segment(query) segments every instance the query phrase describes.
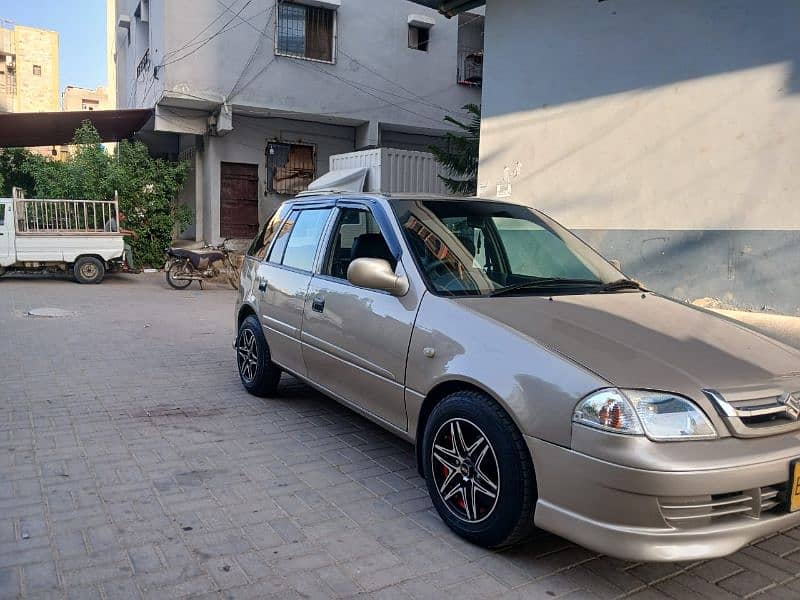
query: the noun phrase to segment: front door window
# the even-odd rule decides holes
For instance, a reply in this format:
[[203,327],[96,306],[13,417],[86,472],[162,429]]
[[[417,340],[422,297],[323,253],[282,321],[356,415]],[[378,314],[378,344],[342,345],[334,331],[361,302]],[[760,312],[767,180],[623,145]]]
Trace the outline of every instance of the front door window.
[[337,225],[331,238],[330,248],[324,265],[322,269],[322,274],[341,279],[347,279],[347,269],[351,261],[357,258],[382,258],[388,261],[395,267],[395,261],[372,213],[365,209],[357,208],[342,208]]

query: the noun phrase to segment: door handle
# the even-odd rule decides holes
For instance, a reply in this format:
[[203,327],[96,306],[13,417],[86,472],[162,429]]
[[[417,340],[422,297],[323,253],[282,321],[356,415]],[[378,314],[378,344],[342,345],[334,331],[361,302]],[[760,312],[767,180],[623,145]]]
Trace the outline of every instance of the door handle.
[[266,291],[268,283],[266,279],[264,278],[259,278],[258,281],[258,287],[259,291],[264,292]]
[[325,302],[324,298],[320,296],[316,296],[312,301],[312,310],[321,313],[324,311]]

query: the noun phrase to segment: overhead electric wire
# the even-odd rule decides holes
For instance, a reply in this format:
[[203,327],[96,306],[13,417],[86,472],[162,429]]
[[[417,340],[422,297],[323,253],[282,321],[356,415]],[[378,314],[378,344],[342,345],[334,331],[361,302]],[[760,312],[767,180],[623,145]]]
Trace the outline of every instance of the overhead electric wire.
[[[374,110],[383,106],[391,106],[420,118],[434,122],[441,126],[441,120],[407,108],[378,94],[384,94],[406,102],[418,102],[446,113],[450,110],[426,99],[381,74],[339,48],[338,52],[371,73],[410,94],[412,97],[404,96],[387,89],[374,87],[362,82],[356,82],[326,70],[312,62],[297,61],[296,66],[307,69],[312,69],[325,76],[334,78],[354,89],[379,100],[381,104],[361,110]],[[172,60],[165,61],[155,67],[155,69],[181,61],[193,54],[216,37],[231,30],[241,24],[249,25],[262,38],[274,42],[274,38],[265,32],[274,13],[275,5],[252,15],[249,19],[255,18],[267,10],[272,10],[262,31],[249,20],[243,17],[242,13],[253,0],[249,0],[236,12],[231,7],[234,3],[227,5],[220,0],[216,0],[222,7],[234,15],[212,35],[198,43],[197,47]],[[259,43],[249,58],[242,72],[226,98],[228,100],[255,80],[275,59],[275,55],[252,77],[237,90],[242,78],[261,48]],[[212,25],[222,17],[223,12],[181,48],[172,52],[173,55],[187,47]],[[351,114],[360,110],[322,112],[325,115]],[[144,94],[145,98],[156,81],[155,75]],[[179,92],[184,95],[204,100],[218,101]],[[232,21],[239,19],[239,23],[231,26]],[[471,23],[471,21],[458,26],[460,28]],[[133,94],[137,91],[134,87]]]
[[[266,31],[270,24],[275,11],[275,4],[267,17],[264,27],[252,52],[235,83],[226,96],[229,99],[234,96],[245,74],[252,64],[255,57],[261,49],[266,35]],[[274,59],[274,55],[258,72],[255,77],[261,74],[269,65]],[[221,0],[216,1],[224,7],[225,7]],[[246,87],[251,82],[249,82],[242,87]]]
[[[423,119],[426,119],[441,125],[441,120],[417,112],[406,108],[389,100],[384,97],[379,96],[363,88],[360,84],[344,78],[334,73],[328,71],[324,69],[312,62],[305,62],[300,60],[295,64],[299,67],[306,69],[312,69],[326,76],[334,78],[359,91],[375,98],[388,105]],[[274,42],[274,38],[264,33],[251,23],[238,15],[233,18],[239,18],[261,35]],[[381,90],[381,93],[392,95],[408,101],[412,100],[411,98],[400,96],[387,90]],[[442,108],[445,113],[448,110]],[[226,10],[233,12],[230,8]]]
[[[203,47],[217,36],[225,32],[225,28],[237,18],[240,18],[240,15],[249,4],[251,4],[252,0],[247,0],[247,1],[238,12],[234,13],[234,16],[221,28],[202,42],[202,43],[185,54],[175,59],[160,63],[158,66],[159,68],[183,60]],[[226,7],[226,9],[233,13],[232,9]]]

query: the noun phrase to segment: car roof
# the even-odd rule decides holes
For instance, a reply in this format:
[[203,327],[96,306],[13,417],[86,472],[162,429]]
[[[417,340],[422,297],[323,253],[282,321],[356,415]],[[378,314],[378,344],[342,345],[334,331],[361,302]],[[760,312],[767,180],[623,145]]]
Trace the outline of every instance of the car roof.
[[501,199],[461,196],[453,196],[440,194],[418,193],[387,193],[365,192],[352,192],[322,191],[317,193],[308,192],[291,199],[291,202],[311,202],[323,200],[334,196],[339,199],[365,199],[384,200],[389,202],[396,201],[419,200],[438,202],[438,201],[459,202],[473,202],[478,201],[485,202],[513,204],[513,203]]

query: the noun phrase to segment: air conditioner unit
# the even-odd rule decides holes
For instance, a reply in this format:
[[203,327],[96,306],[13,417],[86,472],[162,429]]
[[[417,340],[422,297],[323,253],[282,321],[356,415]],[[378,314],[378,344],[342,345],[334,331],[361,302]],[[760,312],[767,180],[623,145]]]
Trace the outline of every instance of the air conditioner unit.
[[6,66],[10,69],[14,69],[14,56],[12,55],[6,55],[5,58],[5,62]]

